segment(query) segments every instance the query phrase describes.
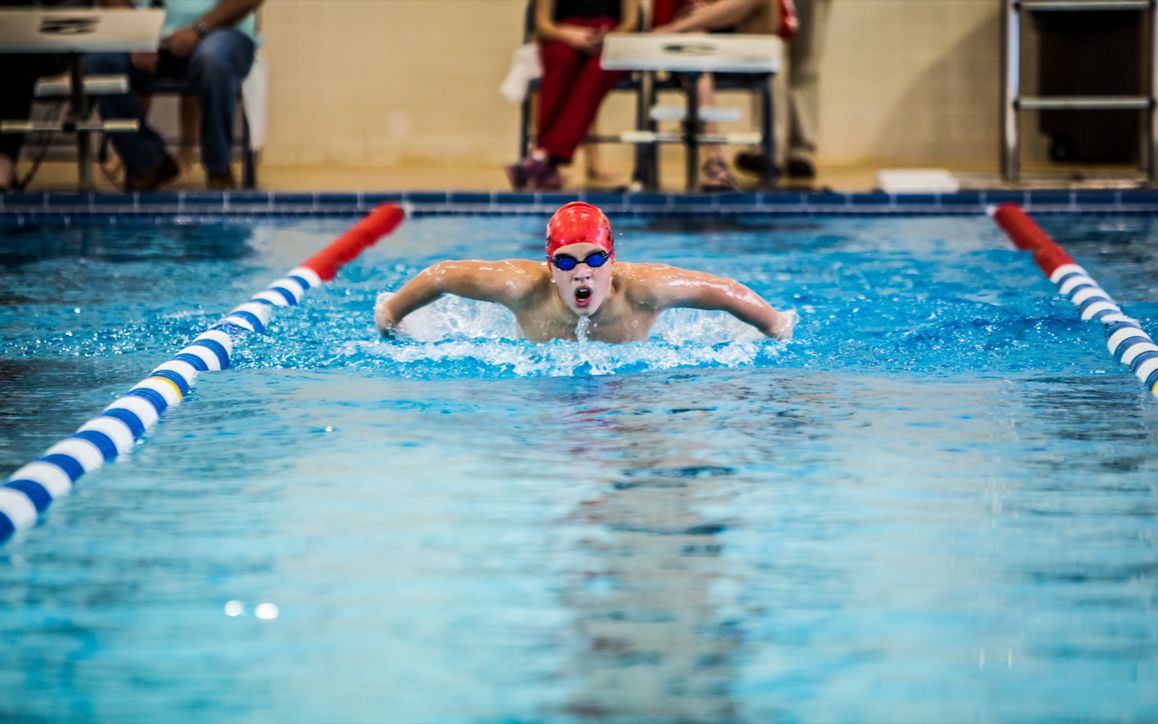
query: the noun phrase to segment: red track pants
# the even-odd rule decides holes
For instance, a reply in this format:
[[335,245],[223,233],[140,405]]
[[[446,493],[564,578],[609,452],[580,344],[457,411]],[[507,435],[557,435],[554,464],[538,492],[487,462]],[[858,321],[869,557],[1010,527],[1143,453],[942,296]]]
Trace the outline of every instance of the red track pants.
[[[576,149],[586,136],[601,103],[625,72],[603,70],[598,57],[589,55],[558,41],[546,41],[539,44],[542,67],[539,95],[537,146],[547,152],[555,161],[568,164],[572,159]],[[616,22],[609,18],[584,18],[560,21],[566,24],[610,29]]]

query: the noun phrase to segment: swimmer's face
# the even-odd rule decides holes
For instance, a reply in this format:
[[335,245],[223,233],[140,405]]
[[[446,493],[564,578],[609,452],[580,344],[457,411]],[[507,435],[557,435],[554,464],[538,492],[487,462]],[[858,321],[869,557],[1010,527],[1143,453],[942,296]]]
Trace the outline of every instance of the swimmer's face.
[[597,245],[583,242],[566,245],[557,249],[554,256],[562,254],[571,256],[580,261],[571,269],[565,272],[549,261],[553,281],[563,302],[571,311],[580,316],[589,316],[595,313],[610,295],[613,260],[609,258],[602,266],[592,267],[582,261],[591,253],[606,251]]

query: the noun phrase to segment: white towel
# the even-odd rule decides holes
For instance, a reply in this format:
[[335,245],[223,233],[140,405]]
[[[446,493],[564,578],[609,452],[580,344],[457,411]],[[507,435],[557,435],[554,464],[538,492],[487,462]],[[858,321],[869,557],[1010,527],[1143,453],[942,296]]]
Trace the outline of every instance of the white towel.
[[500,86],[499,91],[502,96],[513,103],[519,103],[523,101],[527,92],[528,83],[532,80],[540,77],[542,73],[537,43],[528,43],[517,48],[514,52],[511,65],[505,78]]

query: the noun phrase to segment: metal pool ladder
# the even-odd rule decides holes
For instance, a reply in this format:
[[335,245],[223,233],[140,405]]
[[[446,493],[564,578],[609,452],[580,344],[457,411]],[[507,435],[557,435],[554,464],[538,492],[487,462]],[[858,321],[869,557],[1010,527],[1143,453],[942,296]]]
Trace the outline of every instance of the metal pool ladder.
[[[1158,61],[1158,11],[1155,0],[1004,0],[1004,38],[1001,170],[1003,180],[1009,182],[1018,181],[1020,170],[1019,111],[1024,110],[1146,110],[1148,123],[1143,125],[1142,154],[1144,169],[1151,183],[1158,183]],[[1150,27],[1148,35],[1150,60],[1149,94],[1135,96],[1022,96],[1020,83],[1021,12],[1076,11],[1117,11],[1137,10],[1141,19],[1149,15]]]

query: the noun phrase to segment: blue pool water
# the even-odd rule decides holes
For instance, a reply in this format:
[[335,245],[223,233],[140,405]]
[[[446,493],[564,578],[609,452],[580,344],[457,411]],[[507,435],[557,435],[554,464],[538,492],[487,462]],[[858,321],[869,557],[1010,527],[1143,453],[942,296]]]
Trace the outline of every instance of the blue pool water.
[[[370,316],[375,298],[438,258],[538,256],[544,217],[414,218],[295,308],[278,310],[268,331],[237,346],[232,370],[202,375],[187,402],[168,413],[131,455],[87,476],[34,527],[0,547],[0,720],[224,721],[666,720],[697,721],[870,721],[1155,720],[1158,707],[1158,403],[1106,351],[1103,339],[986,217],[616,219],[621,260],[668,262],[737,278],[802,318],[792,343],[765,340],[718,313],[669,312],[647,344],[529,344],[514,338],[511,318],[493,307],[446,299],[411,320],[408,338],[379,341]],[[6,475],[75,429],[232,308],[342,233],[349,220],[0,229],[0,469]],[[1158,331],[1158,225],[1151,216],[1049,216],[1038,220],[1152,334]]]

